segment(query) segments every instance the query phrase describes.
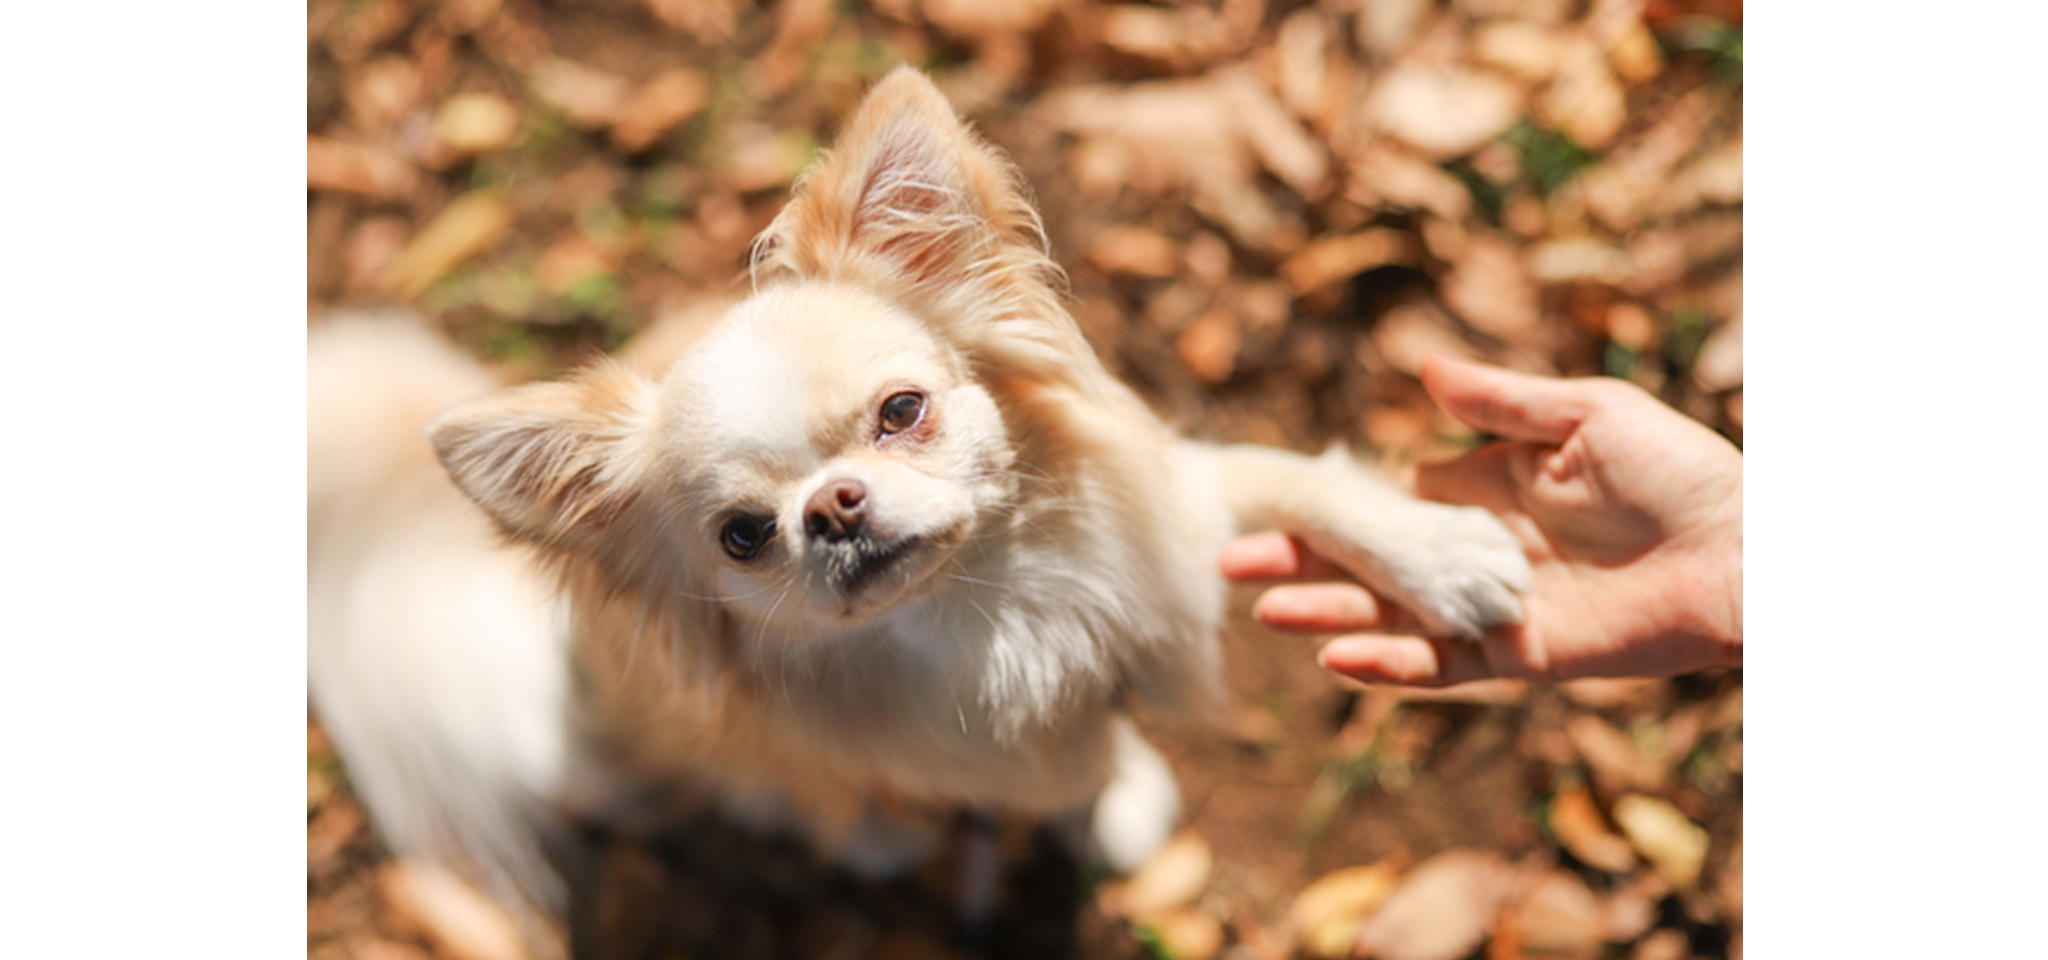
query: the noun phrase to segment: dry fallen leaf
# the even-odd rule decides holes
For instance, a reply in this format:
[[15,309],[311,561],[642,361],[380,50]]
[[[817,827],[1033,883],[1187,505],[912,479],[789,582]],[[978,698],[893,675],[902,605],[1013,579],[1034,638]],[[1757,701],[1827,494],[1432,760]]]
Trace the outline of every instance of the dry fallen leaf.
[[1129,55],[1181,66],[1201,60],[1200,38],[1191,35],[1174,11],[1132,4],[1110,6],[1102,11],[1099,29],[1102,42],[1111,49]]
[[1649,703],[1666,688],[1666,681],[1647,678],[1583,678],[1562,683],[1557,686],[1572,702],[1597,709],[1614,709],[1640,707]]
[[922,0],[922,9],[925,19],[947,32],[959,37],[976,38],[1004,34],[1029,33],[1070,0]]
[[1381,406],[1369,409],[1362,416],[1362,428],[1366,438],[1374,448],[1382,452],[1383,458],[1405,462],[1420,458],[1419,450],[1432,439],[1432,412],[1419,405]]
[[1419,262],[1421,251],[1414,234],[1385,227],[1375,227],[1353,234],[1319,239],[1300,249],[1280,266],[1279,273],[1298,296],[1329,283],[1349,278],[1369,269],[1390,264],[1412,265]]
[[381,279],[387,266],[405,245],[408,228],[405,221],[397,217],[378,216],[367,218],[359,223],[349,237],[343,252],[344,271],[344,288],[352,294],[365,295],[376,294],[381,288]]
[[701,43],[709,45],[730,41],[736,29],[736,17],[743,0],[641,0],[644,4],[662,23],[693,36]]
[[1242,344],[1242,335],[1236,313],[1220,306],[1205,311],[1188,324],[1175,341],[1176,351],[1192,371],[1205,383],[1216,384],[1226,381],[1235,368],[1238,354]]
[[1288,915],[1299,932],[1304,949],[1316,957],[1331,958],[1347,956],[1357,941],[1359,925],[1367,913],[1376,907],[1392,893],[1400,876],[1401,864],[1390,858],[1373,864],[1342,869],[1320,878],[1298,893]]
[[1392,307],[1374,324],[1371,341],[1381,357],[1393,368],[1414,377],[1419,377],[1423,363],[1429,356],[1442,354],[1465,359],[1478,359],[1478,353],[1455,331],[1449,318],[1428,301],[1412,301]]
[[1562,846],[1575,858],[1589,866],[1612,873],[1624,873],[1634,868],[1636,859],[1632,848],[1626,839],[1610,830],[1591,795],[1580,786],[1559,791],[1550,808],[1549,823]]
[[1378,58],[1389,58],[1400,52],[1414,34],[1424,16],[1433,4],[1430,0],[1375,0],[1360,5],[1356,26],[1357,40],[1361,48]]
[[1276,84],[1282,103],[1292,112],[1305,120],[1313,120],[1321,111],[1327,73],[1328,21],[1326,13],[1313,8],[1303,8],[1288,15],[1281,23],[1274,36],[1273,55],[1278,76]]
[[1225,299],[1237,313],[1248,330],[1267,330],[1285,325],[1290,315],[1292,299],[1286,287],[1277,280],[1233,283],[1225,293]]
[[1740,255],[1743,244],[1743,216],[1741,210],[1714,210],[1701,212],[1675,228],[1684,251],[1683,256],[1687,263],[1696,267],[1720,262]]
[[1609,47],[1609,55],[1615,70],[1628,83],[1639,84],[1649,81],[1661,73],[1663,66],[1662,52],[1654,35],[1643,23],[1636,22]]
[[619,108],[610,135],[613,143],[630,154],[647,149],[669,132],[695,115],[707,104],[709,93],[708,83],[700,72],[686,68],[678,68],[661,73],[641,87]]
[[1726,916],[1739,923],[1743,913],[1743,892],[1742,845],[1739,836],[1726,866],[1719,871],[1713,888],[1717,904]]
[[1604,241],[1587,237],[1540,242],[1529,247],[1525,256],[1529,274],[1538,282],[1545,285],[1572,283],[1595,283],[1618,287],[1628,283],[1633,271],[1633,262],[1627,252]]
[[411,61],[395,56],[383,56],[350,73],[343,91],[348,111],[356,129],[375,137],[387,131],[410,113],[424,91],[420,69]]
[[1178,906],[1145,913],[1136,920],[1137,924],[1149,931],[1174,960],[1210,960],[1220,952],[1224,937],[1222,925],[1209,914],[1188,906]]
[[1654,320],[1648,310],[1639,304],[1623,301],[1609,306],[1604,318],[1604,329],[1608,337],[1615,342],[1639,353],[1653,346],[1657,333]]
[[1212,295],[1197,284],[1182,281],[1174,283],[1151,297],[1144,307],[1144,317],[1150,325],[1162,332],[1177,333],[1212,303]]
[[1549,79],[1555,71],[1562,52],[1563,40],[1552,28],[1522,20],[1503,19],[1481,23],[1474,29],[1471,40],[1471,55],[1475,62],[1505,71],[1533,84],[1539,84]]
[[421,863],[394,860],[379,869],[378,887],[388,907],[421,929],[441,952],[457,960],[527,960],[529,954],[514,922],[501,907],[446,870]]
[[332,778],[319,769],[309,767],[307,797],[306,807],[309,813],[319,806],[321,802],[334,793],[336,785]]
[[1477,948],[1492,928],[1504,902],[1514,887],[1514,872],[1498,852],[1453,849],[1420,864],[1360,926],[1356,955],[1387,960],[1458,960]]
[[1128,880],[1104,891],[1101,904],[1106,914],[1133,916],[1185,904],[1197,897],[1208,884],[1213,864],[1213,855],[1207,842],[1192,831],[1184,831],[1174,837]]
[[1133,225],[1122,225],[1106,229],[1091,245],[1085,258],[1108,273],[1155,277],[1171,276],[1176,272],[1179,261],[1179,249],[1173,240],[1145,227]]
[[1511,704],[1525,702],[1529,691],[1529,681],[1515,679],[1497,678],[1471,681],[1441,688],[1416,688],[1403,691],[1403,698],[1410,701],[1425,702],[1483,704]]
[[387,940],[369,940],[355,945],[350,955],[352,960],[434,960],[428,953],[411,944]]
[[575,123],[590,128],[607,127],[616,120],[628,94],[628,82],[617,75],[566,59],[556,58],[539,63],[528,78],[536,96]]
[[1103,45],[1129,56],[1150,60],[1177,73],[1242,53],[1256,34],[1266,6],[1261,0],[1225,0],[1215,10],[1200,4],[1185,4],[1169,9],[1139,4],[1117,4],[1103,8],[1097,25]]
[[1697,882],[1709,844],[1708,834],[1668,802],[1639,794],[1630,794],[1616,801],[1613,813],[1615,821],[1638,851],[1658,869],[1659,873],[1675,887],[1688,890]]
[[1537,875],[1516,896],[1505,911],[1495,935],[1495,944],[1513,944],[1513,951],[1499,951],[1503,956],[1589,960],[1601,953],[1605,929],[1604,912],[1600,901],[1577,876],[1553,869]]
[[1491,233],[1473,230],[1441,283],[1441,293],[1446,304],[1473,327],[1499,338],[1510,340],[1525,337],[1540,319],[1540,305],[1536,289],[1522,263],[1520,245]]
[[1320,142],[1300,127],[1253,72],[1243,67],[1226,67],[1200,78],[1132,84],[1127,86],[1088,85],[1062,88],[1042,97],[1033,114],[1054,128],[1080,135],[1083,149],[1099,154],[1084,163],[1105,166],[1102,174],[1124,176],[1140,192],[1157,193],[1189,185],[1199,193],[1226,193],[1249,185],[1255,166],[1262,166],[1305,197],[1316,193],[1327,173],[1328,162]]
[[482,27],[497,15],[502,5],[502,0],[449,0],[441,9],[446,22],[460,32],[472,32]]
[[309,872],[323,870],[333,861],[365,825],[365,818],[360,808],[345,796],[323,805],[308,827],[308,843],[307,864]]
[[341,63],[353,63],[406,27],[413,17],[413,12],[399,0],[370,0],[364,3],[348,5],[354,8],[343,15],[330,36],[328,48]]
[[1471,209],[1471,194],[1464,184],[1438,166],[1388,144],[1374,143],[1353,160],[1353,172],[1346,184],[1345,198],[1366,207],[1388,205],[1426,210],[1449,222],[1462,222]]
[[1638,750],[1625,734],[1597,716],[1580,713],[1567,721],[1566,730],[1574,749],[1584,761],[1603,795],[1611,796],[1626,791],[1648,791],[1658,789],[1664,782],[1665,772],[1662,766]]
[[542,251],[535,263],[534,274],[542,289],[553,296],[564,295],[585,280],[608,273],[613,269],[612,257],[605,248],[581,233],[571,232]]
[[1677,172],[1657,199],[1649,205],[1653,212],[1668,215],[1682,214],[1707,203],[1720,204],[1740,204],[1743,198],[1743,157],[1741,139],[1736,139],[1703,155]]
[[491,248],[515,219],[514,211],[503,195],[494,190],[484,189],[467,194],[453,201],[423,227],[401,251],[391,259],[383,273],[383,288],[388,293],[404,299],[417,297],[457,265]]
[[1608,894],[1604,907],[1604,939],[1610,942],[1624,943],[1636,940],[1655,925],[1659,917],[1659,903],[1671,894],[1670,884],[1652,870],[1636,874]]
[[831,0],[786,0],[775,6],[776,31],[768,47],[753,59],[761,98],[770,99],[779,96],[802,79],[805,66],[818,52],[819,41],[830,31],[836,18],[835,3]]
[[779,129],[766,124],[748,124],[733,132],[733,143],[722,160],[719,171],[720,180],[729,188],[740,193],[782,188],[792,182],[810,160],[812,152],[810,142],[798,133]]
[[1288,735],[1285,728],[1269,709],[1248,705],[1241,705],[1233,712],[1225,729],[1231,740],[1239,744],[1263,748],[1281,745],[1287,741]]
[[307,183],[309,189],[352,193],[383,198],[399,198],[411,195],[418,188],[419,171],[402,156],[392,151],[310,135],[307,139]]
[[1684,960],[1690,952],[1690,944],[1684,932],[1674,929],[1666,928],[1654,931],[1640,941],[1628,955],[1628,960]]
[[1211,288],[1222,287],[1229,277],[1232,260],[1228,244],[1212,232],[1200,230],[1188,243],[1183,255],[1183,259],[1189,274]]
[[1587,210],[1605,226],[1616,233],[1630,231],[1645,215],[1656,212],[1681,212],[1697,205],[1697,196],[1674,196],[1678,184],[1671,175],[1673,168],[1696,148],[1714,111],[1714,99],[1697,89],[1682,95],[1645,130],[1616,145],[1599,164],[1582,172],[1572,185],[1583,197]]
[[1598,151],[1608,147],[1627,119],[1625,92],[1602,49],[1590,38],[1579,37],[1566,42],[1560,52],[1555,75],[1540,98],[1539,107],[1545,122],[1588,149]]
[[1743,352],[1742,321],[1739,315],[1718,328],[1705,339],[1695,360],[1692,372],[1693,381],[1706,391],[1718,392],[1735,388],[1743,385]]
[[1425,66],[1402,63],[1381,77],[1364,103],[1366,127],[1379,129],[1436,159],[1445,160],[1468,154],[1508,130],[1523,114],[1522,93],[1514,84],[1497,76],[1457,68]]
[[502,98],[491,93],[469,93],[455,96],[444,102],[435,117],[435,133],[440,143],[458,153],[466,155],[477,155],[499,150],[511,145],[517,131],[519,119],[516,109]]

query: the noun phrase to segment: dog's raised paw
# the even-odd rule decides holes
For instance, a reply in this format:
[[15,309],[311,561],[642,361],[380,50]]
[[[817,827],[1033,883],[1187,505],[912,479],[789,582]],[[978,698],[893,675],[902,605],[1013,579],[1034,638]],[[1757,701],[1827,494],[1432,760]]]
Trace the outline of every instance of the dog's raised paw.
[[1497,517],[1482,509],[1416,501],[1403,507],[1411,512],[1392,534],[1385,524],[1357,524],[1357,533],[1317,530],[1301,532],[1310,547],[1415,614],[1429,633],[1478,641],[1492,628],[1522,621],[1522,595],[1533,587],[1533,574],[1520,542]]

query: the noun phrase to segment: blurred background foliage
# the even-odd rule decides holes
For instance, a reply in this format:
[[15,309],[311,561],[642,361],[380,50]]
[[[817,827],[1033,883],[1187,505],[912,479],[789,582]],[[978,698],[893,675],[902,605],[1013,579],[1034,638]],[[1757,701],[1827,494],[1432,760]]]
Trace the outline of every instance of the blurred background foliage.
[[[1312,449],[1340,440],[1399,461],[1450,455],[1479,439],[1428,402],[1414,376],[1424,356],[1442,351],[1538,372],[1624,376],[1740,443],[1742,434],[1742,10],[1736,0],[1283,0],[310,0],[307,53],[309,323],[337,309],[399,305],[418,311],[513,378],[552,376],[693,305],[745,293],[747,249],[871,81],[901,61],[923,67],[988,138],[1011,153],[1039,195],[1056,258],[1070,270],[1073,312],[1106,361],[1173,422],[1196,435]],[[1037,955],[1015,945],[1086,956],[1343,955],[1355,947],[1386,957],[1740,956],[1740,674],[1417,697],[1340,687],[1316,671],[1305,645],[1234,642],[1228,651],[1241,708],[1227,734],[1168,743],[1190,791],[1192,840],[1209,860],[1174,903],[1132,906],[1118,884],[1033,898],[1014,882],[1007,913],[1055,931],[1002,948],[961,942],[929,911],[825,882],[732,902],[730,925],[646,937],[641,956]],[[315,722],[309,729],[309,953],[324,956],[458,955],[374,881],[381,859]],[[1411,943],[1381,901],[1398,887],[1471,921],[1443,944]],[[732,917],[805,915],[831,929],[778,935]],[[1020,865],[1038,848],[1020,839],[1006,847]]]

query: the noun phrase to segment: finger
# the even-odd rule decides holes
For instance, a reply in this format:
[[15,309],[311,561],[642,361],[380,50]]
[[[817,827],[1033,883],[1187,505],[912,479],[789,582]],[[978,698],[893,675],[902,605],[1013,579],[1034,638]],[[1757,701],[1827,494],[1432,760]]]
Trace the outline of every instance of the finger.
[[1326,669],[1368,683],[1386,683],[1412,686],[1439,687],[1492,678],[1496,675],[1478,646],[1461,640],[1437,640],[1411,636],[1356,635],[1336,638],[1324,646],[1317,659]]
[[1276,587],[1265,592],[1254,605],[1253,614],[1260,622],[1277,629],[1299,632],[1320,633],[1373,629],[1382,626],[1382,611],[1376,599],[1362,587],[1348,583],[1324,583]]
[[1351,578],[1337,567],[1313,553],[1293,537],[1277,530],[1240,537],[1226,546],[1219,557],[1219,567],[1223,575],[1231,581],[1252,583],[1292,580],[1347,580]]
[[1550,444],[1563,443],[1592,409],[1583,385],[1574,381],[1533,376],[1438,355],[1426,358],[1420,375],[1426,391],[1450,414],[1473,427],[1511,439]]

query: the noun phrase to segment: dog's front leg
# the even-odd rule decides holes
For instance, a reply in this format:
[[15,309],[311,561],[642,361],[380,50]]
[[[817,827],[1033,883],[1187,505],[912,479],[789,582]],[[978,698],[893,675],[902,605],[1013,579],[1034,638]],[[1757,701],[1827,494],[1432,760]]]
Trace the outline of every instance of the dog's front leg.
[[1243,529],[1278,528],[1298,536],[1313,550],[1352,574],[1372,589],[1415,613],[1429,633],[1478,640],[1487,628],[1521,620],[1520,594],[1532,588],[1531,572],[1520,543],[1496,517],[1482,509],[1417,500],[1336,448],[1315,458],[1263,447],[1185,445],[1185,455],[1214,469],[1225,501]]

